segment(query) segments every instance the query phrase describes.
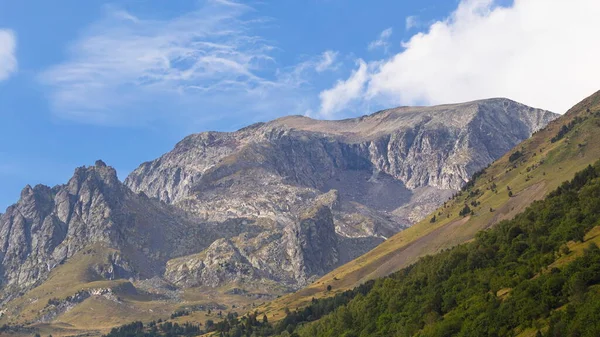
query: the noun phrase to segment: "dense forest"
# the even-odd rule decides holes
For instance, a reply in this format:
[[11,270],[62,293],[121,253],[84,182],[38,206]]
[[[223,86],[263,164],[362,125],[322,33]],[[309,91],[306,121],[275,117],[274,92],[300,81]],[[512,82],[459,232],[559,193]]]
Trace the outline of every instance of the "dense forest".
[[[600,249],[591,242],[580,255],[570,252],[567,242],[582,242],[586,233],[596,226],[600,226],[600,161],[577,174],[572,181],[564,183],[544,200],[535,202],[525,211],[511,220],[501,222],[492,229],[480,232],[473,241],[422,259],[413,265],[387,277],[369,282],[357,288],[326,299],[314,300],[311,305],[288,313],[285,319],[273,324],[257,313],[239,317],[232,315],[210,327],[218,336],[328,336],[360,337],[374,336],[514,336],[528,328],[537,336],[600,336]],[[135,335],[111,333],[110,337]],[[160,329],[155,329],[157,334],[162,335]]]

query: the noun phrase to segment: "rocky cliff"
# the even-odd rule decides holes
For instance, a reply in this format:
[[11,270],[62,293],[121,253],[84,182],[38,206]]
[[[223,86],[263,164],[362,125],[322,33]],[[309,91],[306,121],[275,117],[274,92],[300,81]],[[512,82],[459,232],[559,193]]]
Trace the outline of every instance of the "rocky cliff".
[[67,184],[51,188],[46,186],[26,187],[17,203],[7,209],[0,219],[0,298],[7,300],[41,283],[57,265],[68,263],[70,257],[93,244],[101,244],[117,251],[106,265],[89,267],[96,278],[130,278],[139,280],[159,277],[180,288],[203,286],[217,287],[228,284],[278,284],[292,290],[369,250],[388,237],[417,221],[463,185],[473,173],[486,166],[557,116],[549,112],[531,108],[506,99],[491,99],[460,104],[431,107],[404,107],[382,111],[368,116],[338,121],[321,121],[299,116],[292,116],[253,125],[235,132],[206,132],[185,137],[172,151],[153,161],[142,164],[121,184],[112,168],[99,161],[94,166],[78,168]]

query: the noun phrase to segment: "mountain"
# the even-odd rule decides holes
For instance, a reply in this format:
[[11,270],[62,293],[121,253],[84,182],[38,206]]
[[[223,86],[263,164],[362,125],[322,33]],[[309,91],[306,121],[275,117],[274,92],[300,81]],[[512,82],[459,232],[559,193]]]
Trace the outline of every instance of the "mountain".
[[[281,319],[284,315],[284,309],[302,307],[309,304],[314,297],[327,297],[344,290],[351,289],[367,281],[389,275],[418,261],[421,257],[434,254],[474,239],[478,232],[492,227],[503,220],[510,219],[527,208],[534,201],[543,199],[551,191],[600,158],[600,91],[571,108],[566,114],[555,120],[497,160],[490,166],[476,173],[473,180],[469,181],[458,194],[424,219],[410,228],[397,234],[366,254],[334,270],[300,291],[280,298],[258,309]],[[326,292],[327,286],[332,286],[334,291]]]
[[[319,121],[297,115],[255,125],[230,133],[206,132],[185,137],[172,151],[139,167],[121,184],[114,169],[99,160],[94,166],[78,168],[67,184],[51,188],[45,186],[25,187],[18,202],[0,217],[0,304],[0,323],[31,325],[52,322],[73,328],[105,328],[139,318],[164,317],[182,306],[200,308],[245,307],[307,285],[320,276],[357,257],[423,217],[463,186],[472,174],[491,163],[557,116],[503,98],[432,107],[400,107],[357,118],[338,121]],[[102,308],[102,320],[94,308]]]
[[[118,253],[111,255],[107,264],[92,266],[97,275],[91,278],[111,279],[136,277],[149,277],[161,271],[160,264],[164,264],[170,256],[190,253],[199,245],[207,245],[226,233],[224,229],[217,237],[213,228],[197,225],[178,209],[148,198],[142,194],[135,194],[119,181],[115,170],[98,160],[95,166],[77,168],[68,183],[51,188],[40,185],[33,187],[28,186],[23,189],[19,202],[8,208],[1,218],[0,235],[2,247],[2,290],[9,300],[19,292],[39,283],[54,268],[69,261],[71,257],[92,245],[102,245],[116,249]],[[180,240],[182,232],[194,233],[184,243]]]

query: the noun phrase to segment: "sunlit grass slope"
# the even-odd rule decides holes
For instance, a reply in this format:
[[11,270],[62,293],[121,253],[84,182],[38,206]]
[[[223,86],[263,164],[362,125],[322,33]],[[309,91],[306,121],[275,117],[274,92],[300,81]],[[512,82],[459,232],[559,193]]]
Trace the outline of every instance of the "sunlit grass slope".
[[[228,288],[194,288],[178,291],[179,300],[159,297],[137,289],[133,283],[126,279],[106,280],[95,272],[93,266],[108,263],[110,255],[118,251],[101,245],[94,245],[79,252],[66,262],[53,270],[47,280],[1,308],[0,326],[6,324],[13,327],[18,326],[23,327],[17,332],[0,332],[0,336],[4,335],[19,336],[31,336],[34,332],[42,335],[65,336],[79,335],[98,336],[107,332],[113,327],[136,321],[147,322],[160,319],[179,323],[190,322],[205,324],[206,319],[219,320],[216,309],[210,314],[205,310],[190,310],[190,314],[170,319],[171,315],[177,311],[201,306],[206,307],[220,307],[225,312],[240,312],[249,310],[258,300],[244,294],[236,295],[230,292],[233,285]],[[82,291],[91,291],[95,293],[61,311],[50,303],[60,303],[71,297],[75,296]]]

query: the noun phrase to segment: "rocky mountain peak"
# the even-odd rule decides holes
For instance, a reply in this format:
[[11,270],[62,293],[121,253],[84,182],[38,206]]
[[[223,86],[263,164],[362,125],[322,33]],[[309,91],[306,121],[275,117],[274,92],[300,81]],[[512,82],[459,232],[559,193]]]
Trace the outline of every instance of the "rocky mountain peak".
[[21,194],[21,199],[32,197],[34,192],[33,193],[33,188],[28,184],[22,189]]
[[20,202],[32,202],[30,203],[38,202],[42,202],[46,198],[52,194],[52,190],[50,187],[40,184],[39,184],[34,187],[27,185],[21,192],[20,198]]
[[97,160],[95,163],[95,166],[98,167],[107,167],[106,163],[105,162],[101,160]]
[[43,185],[27,186],[22,190],[21,197],[17,203],[7,209],[0,219],[0,256],[2,264],[0,279],[5,287],[21,289],[30,287],[43,280],[50,270],[88,245],[101,242],[110,246],[118,246],[123,241],[116,229],[121,224],[116,215],[122,212],[121,206],[127,199],[126,194],[133,194],[118,180],[115,169],[100,161],[94,166],[77,168],[68,183],[51,188]]
[[81,189],[87,189],[88,192],[92,190],[97,191],[100,193],[109,194],[120,193],[120,189],[122,188],[122,184],[118,179],[116,170],[112,167],[108,166],[101,161],[97,161],[96,165],[88,167],[84,166],[76,168],[74,174],[67,184],[67,187],[70,193],[75,195],[81,193]]

